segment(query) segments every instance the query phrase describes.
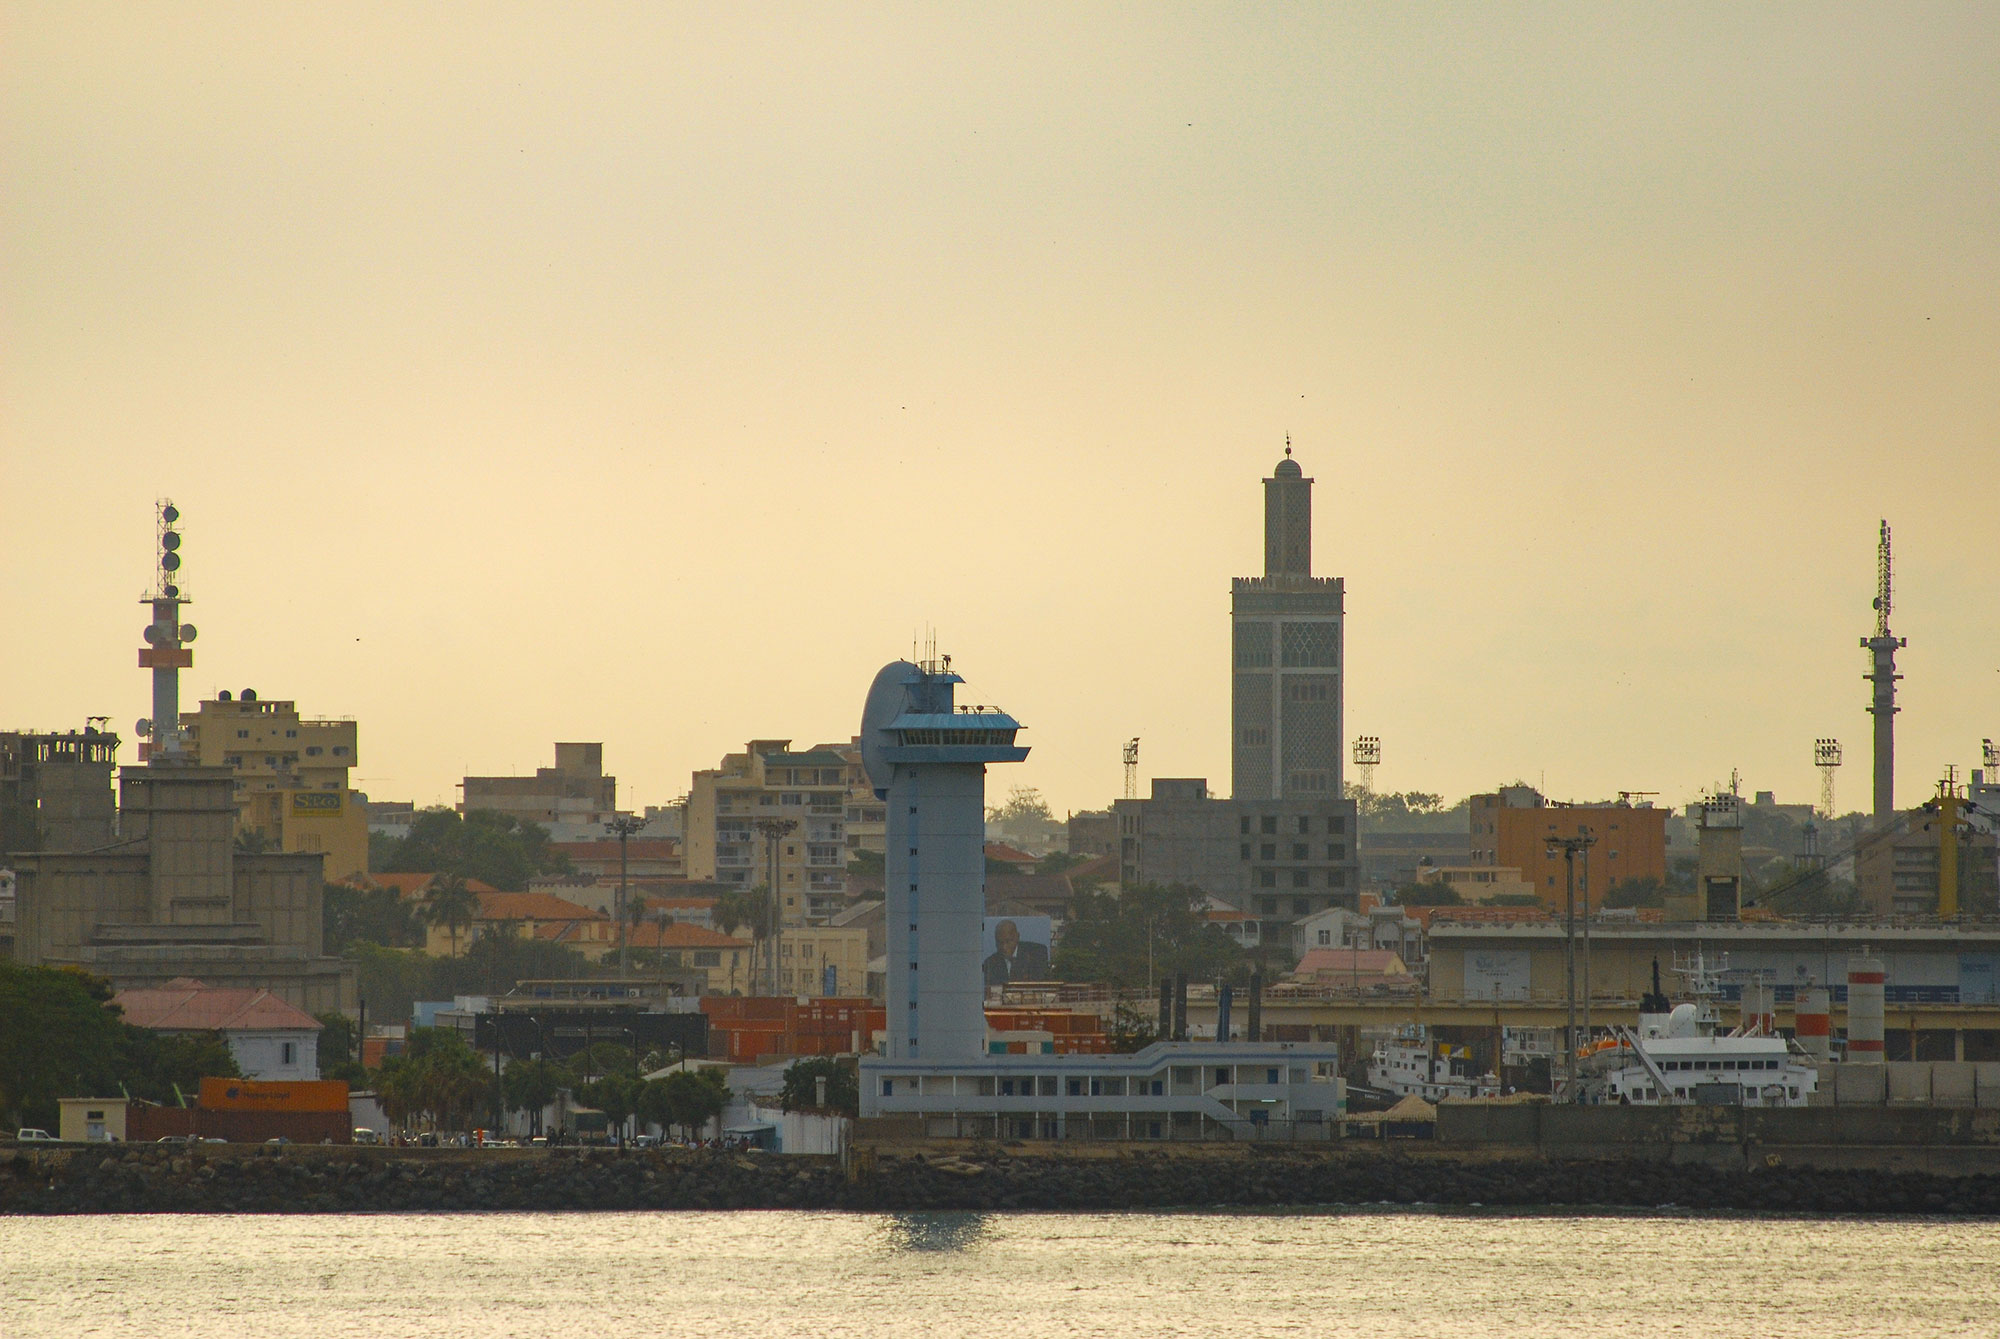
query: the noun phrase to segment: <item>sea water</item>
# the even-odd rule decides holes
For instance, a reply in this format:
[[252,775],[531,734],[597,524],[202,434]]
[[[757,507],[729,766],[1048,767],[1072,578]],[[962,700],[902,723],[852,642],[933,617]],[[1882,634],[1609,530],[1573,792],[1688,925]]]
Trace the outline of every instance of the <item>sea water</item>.
[[1097,1214],[579,1213],[114,1216],[0,1219],[0,1337],[148,1336],[310,1337],[665,1336],[977,1337],[1332,1336],[1714,1336],[1921,1336],[2000,1335],[2000,1222],[1969,1221],[1381,1210]]

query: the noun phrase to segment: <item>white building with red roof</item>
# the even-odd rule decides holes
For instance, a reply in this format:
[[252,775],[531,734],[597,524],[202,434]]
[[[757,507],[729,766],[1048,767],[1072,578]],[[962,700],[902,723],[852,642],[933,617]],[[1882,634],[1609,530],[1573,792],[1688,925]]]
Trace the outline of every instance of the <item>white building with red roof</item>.
[[125,1023],[163,1033],[220,1032],[244,1077],[271,1080],[310,1080],[318,1078],[317,1043],[322,1026],[316,1019],[268,990],[211,986],[192,978],[176,978],[161,986],[126,989],[115,994],[111,1003],[122,1011]]

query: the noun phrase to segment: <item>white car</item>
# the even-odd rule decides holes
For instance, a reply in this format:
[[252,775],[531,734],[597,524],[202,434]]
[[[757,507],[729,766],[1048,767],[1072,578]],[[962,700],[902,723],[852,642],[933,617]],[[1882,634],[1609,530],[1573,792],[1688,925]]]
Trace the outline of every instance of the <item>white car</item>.
[[56,1142],[55,1138],[45,1130],[37,1128],[19,1128],[16,1136],[17,1142]]

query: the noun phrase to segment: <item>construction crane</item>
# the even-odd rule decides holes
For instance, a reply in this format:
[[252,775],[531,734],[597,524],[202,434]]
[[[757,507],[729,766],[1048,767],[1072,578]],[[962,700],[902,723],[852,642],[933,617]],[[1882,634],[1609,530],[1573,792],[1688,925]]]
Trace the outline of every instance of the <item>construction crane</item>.
[[1139,739],[1134,736],[1123,747],[1124,783],[1124,799],[1137,799]]

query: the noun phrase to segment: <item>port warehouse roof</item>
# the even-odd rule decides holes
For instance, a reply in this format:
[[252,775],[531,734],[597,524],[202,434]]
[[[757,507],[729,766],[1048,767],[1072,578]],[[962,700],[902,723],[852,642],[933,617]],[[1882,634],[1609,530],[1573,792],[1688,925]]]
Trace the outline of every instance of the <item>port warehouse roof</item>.
[[319,1031],[322,1026],[316,1019],[266,990],[210,986],[191,978],[178,978],[161,987],[133,988],[115,994],[111,1002],[122,1010],[125,1022],[154,1031],[261,1031],[282,1030]]

